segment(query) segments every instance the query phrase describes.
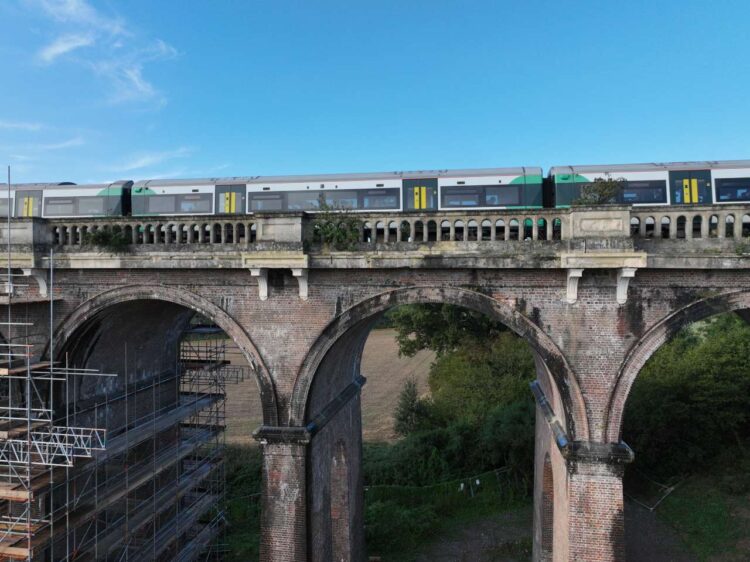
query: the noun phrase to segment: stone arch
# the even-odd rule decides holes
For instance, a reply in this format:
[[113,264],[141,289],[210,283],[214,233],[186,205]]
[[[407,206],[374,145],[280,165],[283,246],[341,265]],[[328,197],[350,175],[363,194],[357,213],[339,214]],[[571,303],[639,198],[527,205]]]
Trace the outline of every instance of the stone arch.
[[544,361],[561,396],[565,408],[564,417],[571,438],[586,440],[590,437],[585,403],[576,377],[563,354],[552,340],[537,326],[517,310],[487,295],[461,288],[409,287],[382,293],[362,301],[346,310],[327,325],[311,347],[299,370],[292,393],[289,425],[305,425],[309,396],[315,375],[327,354],[341,338],[349,332],[364,334],[363,345],[370,328],[370,323],[386,310],[400,305],[422,303],[442,303],[462,306],[482,313],[501,322],[530,344],[532,349]]
[[[201,296],[183,289],[156,285],[131,285],[106,291],[90,299],[71,312],[55,329],[54,342],[65,342],[90,320],[111,306],[130,301],[143,300],[158,300],[173,303],[193,310],[212,320],[236,343],[248,363],[253,369],[260,393],[264,425],[278,425],[278,412],[274,384],[269,372],[259,352],[242,326],[223,309]],[[42,356],[48,355],[49,343]],[[61,349],[62,345],[56,345],[55,349]]]
[[750,291],[744,290],[717,295],[698,300],[668,315],[655,325],[631,347],[618,373],[617,378],[609,399],[604,426],[604,439],[609,442],[616,442],[620,441],[622,421],[625,405],[634,381],[649,358],[665,343],[687,325],[714,315],[750,308]]

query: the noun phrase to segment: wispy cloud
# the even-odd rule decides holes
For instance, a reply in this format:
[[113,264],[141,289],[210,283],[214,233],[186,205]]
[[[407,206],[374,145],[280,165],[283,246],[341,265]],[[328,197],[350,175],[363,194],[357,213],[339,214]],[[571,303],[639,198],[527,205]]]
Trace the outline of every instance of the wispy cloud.
[[194,153],[194,149],[187,147],[180,147],[174,150],[136,154],[127,161],[119,165],[111,167],[111,170],[121,173],[126,172],[130,172],[147,168],[153,166],[158,165],[170,160],[187,157]]
[[44,151],[49,151],[60,150],[84,145],[85,141],[83,137],[77,136],[66,140],[54,143],[45,143],[34,145],[37,150]]
[[69,34],[60,37],[39,51],[38,58],[43,62],[47,64],[51,63],[60,56],[80,48],[89,46],[94,43],[94,39],[91,35]]
[[32,132],[41,130],[44,126],[39,123],[31,122],[20,122],[8,121],[0,120],[0,130],[4,130],[27,131]]
[[61,141],[40,143],[27,143],[10,146],[0,146],[0,149],[6,150],[10,153],[15,153],[14,159],[31,159],[27,153],[35,153],[68,149],[84,145],[86,142],[83,136],[78,135]]
[[87,26],[115,35],[120,35],[126,32],[124,21],[118,17],[109,17],[103,15],[84,0],[29,0],[31,4],[36,6],[49,17],[61,23]]
[[152,63],[169,60],[178,56],[178,50],[159,38],[146,38],[119,16],[104,14],[84,0],[26,0],[26,2],[53,23],[52,32],[56,37],[37,51],[37,61],[49,65],[61,59],[85,66],[101,78],[110,94],[106,101],[110,103],[135,102],[150,102],[160,106],[166,104],[166,97],[147,77],[146,67]]

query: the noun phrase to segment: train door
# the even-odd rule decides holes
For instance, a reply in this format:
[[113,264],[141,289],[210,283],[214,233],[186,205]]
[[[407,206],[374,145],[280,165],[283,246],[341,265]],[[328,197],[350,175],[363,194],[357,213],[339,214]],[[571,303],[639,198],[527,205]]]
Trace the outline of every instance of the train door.
[[36,190],[34,191],[17,191],[15,199],[16,203],[15,214],[16,217],[41,217],[42,190]]
[[669,179],[672,204],[709,204],[712,202],[711,181],[711,175],[710,170],[693,170],[689,171],[681,171],[669,172]]
[[433,210],[437,209],[437,178],[429,178],[431,179],[403,180],[403,210]]
[[215,189],[216,205],[215,203],[216,214],[242,214],[246,213],[246,185],[217,185]]

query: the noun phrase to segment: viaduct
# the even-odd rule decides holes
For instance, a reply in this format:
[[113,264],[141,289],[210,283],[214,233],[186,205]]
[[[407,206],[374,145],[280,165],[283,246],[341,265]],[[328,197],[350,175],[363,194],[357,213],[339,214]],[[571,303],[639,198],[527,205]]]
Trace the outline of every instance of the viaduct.
[[[254,434],[263,451],[262,562],[364,561],[363,486],[361,470],[360,359],[369,330],[385,310],[408,303],[448,303],[474,309],[504,323],[529,344],[535,355],[537,407],[534,480],[534,560],[624,561],[623,472],[635,453],[621,440],[622,417],[629,391],[643,365],[658,348],[686,324],[720,313],[750,308],[750,208],[718,204],[704,207],[609,207],[468,213],[359,214],[359,242],[342,251],[316,244],[310,236],[316,217],[304,214],[211,217],[185,216],[167,220],[122,218],[68,220],[15,219],[10,226],[11,253],[0,262],[28,280],[5,299],[37,326],[53,326],[53,345],[43,329],[30,336],[40,358],[72,353],[78,367],[117,372],[123,360],[115,351],[127,343],[144,372],[168,355],[188,314],[197,311],[221,327],[241,349],[256,378],[263,409],[263,424]],[[117,253],[88,244],[89,232],[119,229],[131,245]],[[53,318],[47,304],[51,269],[53,273]],[[5,245],[10,231],[3,225],[0,240]]]

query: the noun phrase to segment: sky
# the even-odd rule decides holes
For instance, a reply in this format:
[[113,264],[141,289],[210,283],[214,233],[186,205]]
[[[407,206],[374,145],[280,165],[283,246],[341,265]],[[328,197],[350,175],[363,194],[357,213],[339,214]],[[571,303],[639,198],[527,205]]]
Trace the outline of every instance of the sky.
[[212,177],[525,166],[737,159],[750,159],[750,2],[717,0],[541,1],[302,0],[298,1],[0,0],[0,165],[11,165],[13,182],[48,181],[100,182],[122,179]]

